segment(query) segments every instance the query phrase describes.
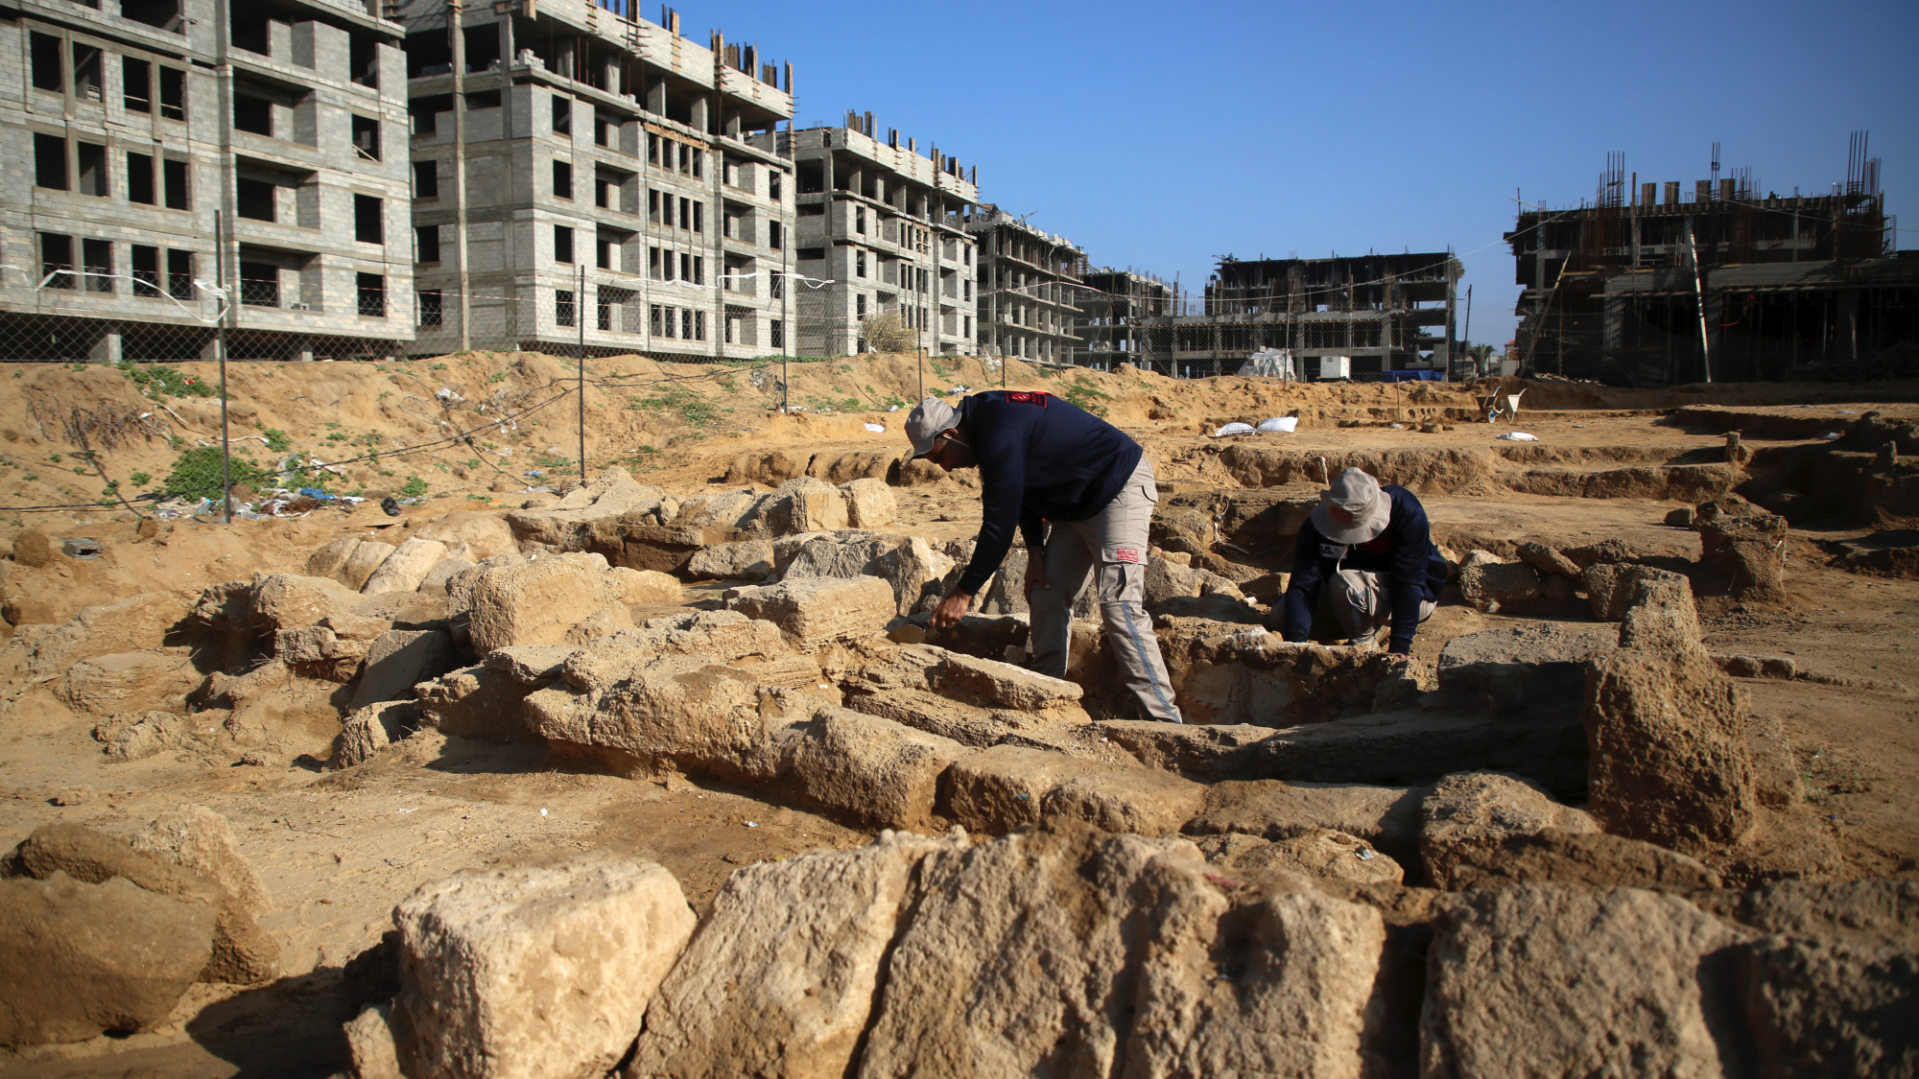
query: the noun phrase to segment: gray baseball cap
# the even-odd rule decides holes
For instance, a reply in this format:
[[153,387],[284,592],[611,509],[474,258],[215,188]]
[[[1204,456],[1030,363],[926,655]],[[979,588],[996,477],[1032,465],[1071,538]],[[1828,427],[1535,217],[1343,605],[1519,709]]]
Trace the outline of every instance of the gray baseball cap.
[[910,412],[905,424],[905,431],[912,443],[913,457],[921,457],[932,451],[936,439],[941,434],[956,427],[959,419],[957,410],[939,398],[929,396]]
[[[1321,535],[1332,543],[1355,544],[1368,542],[1382,533],[1390,522],[1391,500],[1374,477],[1357,468],[1349,468],[1333,479],[1329,489],[1321,492],[1321,504],[1312,511],[1310,519]],[[1352,524],[1340,524],[1330,514],[1333,506],[1353,516]]]

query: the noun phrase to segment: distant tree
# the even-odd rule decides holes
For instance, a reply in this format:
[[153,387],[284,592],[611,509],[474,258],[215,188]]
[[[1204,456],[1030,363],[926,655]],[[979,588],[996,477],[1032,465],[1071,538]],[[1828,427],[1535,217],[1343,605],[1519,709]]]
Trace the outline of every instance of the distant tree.
[[899,352],[915,347],[916,339],[914,331],[906,325],[897,311],[890,311],[866,318],[861,324],[860,335],[870,347],[880,352]]

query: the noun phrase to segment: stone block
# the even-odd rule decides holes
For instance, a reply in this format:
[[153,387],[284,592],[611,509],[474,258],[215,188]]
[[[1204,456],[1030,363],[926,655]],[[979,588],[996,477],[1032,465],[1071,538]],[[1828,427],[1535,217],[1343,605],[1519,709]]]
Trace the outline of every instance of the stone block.
[[888,582],[875,577],[863,576],[847,579],[813,578],[785,582],[764,588],[742,589],[738,597],[728,601],[729,608],[756,619],[763,619],[777,626],[790,646],[809,652],[830,641],[866,637],[880,633],[896,612],[896,600]]
[[463,545],[467,552],[463,557],[477,561],[517,551],[517,541],[510,526],[501,517],[491,513],[468,510],[457,510],[413,528],[412,535],[415,539],[440,541],[451,550]]
[[1117,766],[1014,745],[999,745],[953,762],[946,789],[947,815],[973,831],[1000,834],[1046,819],[1078,819],[1109,830],[1148,835],[1172,834],[1204,808],[1204,787],[1156,769]]
[[1701,630],[1689,580],[1680,574],[1659,571],[1641,577],[1632,587],[1632,594],[1622,618],[1619,640],[1620,648],[1634,648],[1659,653],[1704,653]]
[[1277,870],[1310,879],[1341,881],[1354,884],[1398,886],[1404,883],[1404,870],[1400,863],[1363,839],[1330,830],[1309,828],[1273,841],[1239,833],[1206,836],[1196,842],[1210,863],[1223,868]]
[[773,544],[765,539],[709,545],[693,555],[686,568],[687,575],[693,579],[758,580],[773,576]]
[[1076,705],[1083,693],[1079,685],[1000,661],[947,652],[942,663],[928,672],[929,685],[942,693],[986,707],[999,707],[1038,712]]
[[787,750],[784,770],[790,783],[806,802],[877,827],[925,830],[931,826],[942,777],[952,763],[969,753],[959,742],[884,719],[830,706],[819,710]]
[[[1194,618],[1166,618],[1160,624],[1158,638],[1183,717],[1191,724],[1250,724],[1283,727],[1327,721],[1349,708],[1369,709],[1379,686],[1404,668],[1405,658],[1387,653],[1286,642],[1279,636],[1254,628]],[[1097,687],[1082,680],[1089,692],[1097,692]]]
[[612,588],[620,603],[629,607],[639,606],[678,605],[682,599],[682,588],[678,579],[669,574],[653,570],[636,570],[618,567],[609,571],[612,578]]
[[1457,845],[1451,849],[1445,886],[1458,891],[1499,887],[1515,883],[1555,884],[1591,888],[1627,887],[1689,895],[1720,887],[1720,876],[1698,860],[1653,844],[1600,832],[1571,832],[1550,828],[1539,832],[1510,834],[1492,843]]
[[1577,579],[1581,577],[1582,571],[1578,565],[1556,549],[1535,541],[1521,542],[1516,549],[1521,560],[1545,575],[1554,575]]
[[574,560],[549,558],[522,565],[485,569],[472,587],[468,607],[469,629],[473,651],[482,656],[496,648],[524,644],[556,644],[565,642],[569,630],[584,616],[607,605],[609,597],[606,572]]
[[160,1023],[209,962],[214,931],[215,909],[203,901],[156,894],[118,876],[101,884],[83,883],[57,871],[46,880],[0,879],[0,969],[8,973],[0,979],[0,1045],[15,1047],[87,1040],[105,1032],[132,1032]]
[[640,1029],[648,1004],[691,935],[696,922],[675,879],[658,865],[589,852],[550,866],[467,870],[419,889],[394,909],[400,935],[399,1058],[407,1073],[457,1079],[564,1079],[603,1074],[619,1061]]
[[1419,810],[1427,788],[1391,787],[1268,780],[1228,781],[1209,785],[1203,810],[1183,830],[1194,836],[1244,834],[1273,841],[1304,833],[1327,831],[1353,836],[1411,865],[1418,856]]
[[458,665],[451,634],[444,630],[389,630],[372,643],[348,708],[355,711],[380,702],[413,698],[415,685],[435,679]]
[[[423,725],[432,726],[450,735],[504,744],[532,741],[535,737],[526,724],[524,698],[552,679],[528,681],[516,675],[515,668],[501,669],[492,660],[502,652],[496,650],[483,664],[452,671],[414,688]],[[554,646],[519,646],[501,651],[513,652]]]
[[865,477],[840,485],[847,506],[850,527],[861,529],[878,529],[892,524],[897,515],[897,500],[891,488],[881,479]]
[[670,1079],[700,1079],[750,1075],[776,1079],[849,1075],[878,990],[881,969],[903,914],[915,900],[914,869],[932,851],[964,849],[964,840],[931,840],[889,832],[869,846],[847,851],[823,851],[738,869],[722,885],[710,914],[652,1001],[629,1074]]
[[1488,772],[1450,774],[1432,786],[1421,803],[1420,851],[1428,878],[1441,888],[1456,888],[1451,878],[1455,865],[1475,852],[1498,847],[1507,837],[1532,835],[1549,830],[1570,833],[1592,833],[1599,828],[1585,812],[1554,802],[1541,787],[1521,777]]
[[1764,513],[1746,516],[1723,516],[1696,525],[1702,540],[1702,558],[1716,579],[1716,590],[1741,603],[1783,605],[1790,602],[1783,584],[1785,546],[1789,525],[1784,517]]
[[1608,831],[1694,854],[1731,845],[1747,834],[1756,819],[1756,792],[1746,747],[1748,715],[1746,696],[1702,653],[1650,654],[1634,649],[1593,661],[1589,670],[1583,719],[1590,751],[1590,811]]
[[253,630],[261,635],[272,636],[281,630],[314,625],[330,614],[351,612],[361,599],[359,594],[328,578],[275,574],[255,580],[250,596],[249,614]]
[[393,592],[412,592],[417,590],[435,565],[449,557],[447,546],[439,541],[416,538],[407,539],[391,552],[371,574],[361,589],[362,594],[375,595]]
[[1588,626],[1543,623],[1508,627],[1455,637],[1445,643],[1436,666],[1439,691],[1451,705],[1497,716],[1510,716],[1538,710],[1566,709],[1583,694],[1586,661],[1615,651],[1617,632],[1608,626]]
[[1461,566],[1458,581],[1462,596],[1473,608],[1490,613],[1504,609],[1521,608],[1539,599],[1544,592],[1539,570],[1525,563],[1505,563],[1479,552],[1472,552]]
[[336,740],[334,750],[327,763],[327,768],[337,770],[355,766],[370,759],[393,742],[400,741],[419,728],[421,715],[418,702],[408,700],[373,703],[356,710],[342,720],[342,731]]
[[151,651],[99,656],[75,663],[55,688],[56,695],[73,711],[101,717],[123,713],[143,712],[153,708],[182,710],[186,696],[202,680],[189,661],[179,655]]
[[1740,943],[1740,934],[1677,897],[1623,887],[1602,891],[1551,885],[1520,885],[1465,894],[1441,916],[1427,960],[1429,974],[1421,1025],[1421,1074],[1467,1078],[1522,1075],[1721,1075],[1722,1054],[1705,1001],[1711,955]]
[[634,657],[624,676],[602,689],[582,691],[563,683],[531,693],[525,703],[528,729],[550,741],[614,751],[654,766],[667,765],[730,778],[765,782],[777,773],[777,759],[767,759],[778,747],[769,746],[759,707],[759,681],[735,665],[713,663],[699,656]]
[[473,567],[476,563],[460,558],[447,558],[434,565],[422,580],[418,588],[421,593],[445,596],[453,579]]

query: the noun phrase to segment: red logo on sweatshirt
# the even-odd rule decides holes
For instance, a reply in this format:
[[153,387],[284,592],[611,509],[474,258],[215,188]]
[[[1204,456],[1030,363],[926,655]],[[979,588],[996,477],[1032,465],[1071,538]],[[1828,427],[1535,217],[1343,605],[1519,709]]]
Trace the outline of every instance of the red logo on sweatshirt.
[[1119,547],[1114,549],[1114,561],[1122,563],[1137,564],[1141,562],[1140,553],[1137,548],[1127,547]]
[[1013,391],[1007,393],[1005,398],[1008,402],[1033,404],[1043,408],[1048,407],[1048,399],[1050,395],[1046,392],[1024,391]]

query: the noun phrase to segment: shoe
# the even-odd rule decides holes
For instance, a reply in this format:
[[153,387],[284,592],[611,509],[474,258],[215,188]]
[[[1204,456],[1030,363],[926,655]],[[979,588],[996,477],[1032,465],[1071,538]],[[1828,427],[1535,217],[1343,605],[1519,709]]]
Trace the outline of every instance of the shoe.
[[1348,647],[1363,651],[1372,651],[1378,648],[1376,638],[1371,636],[1351,638],[1344,643]]

